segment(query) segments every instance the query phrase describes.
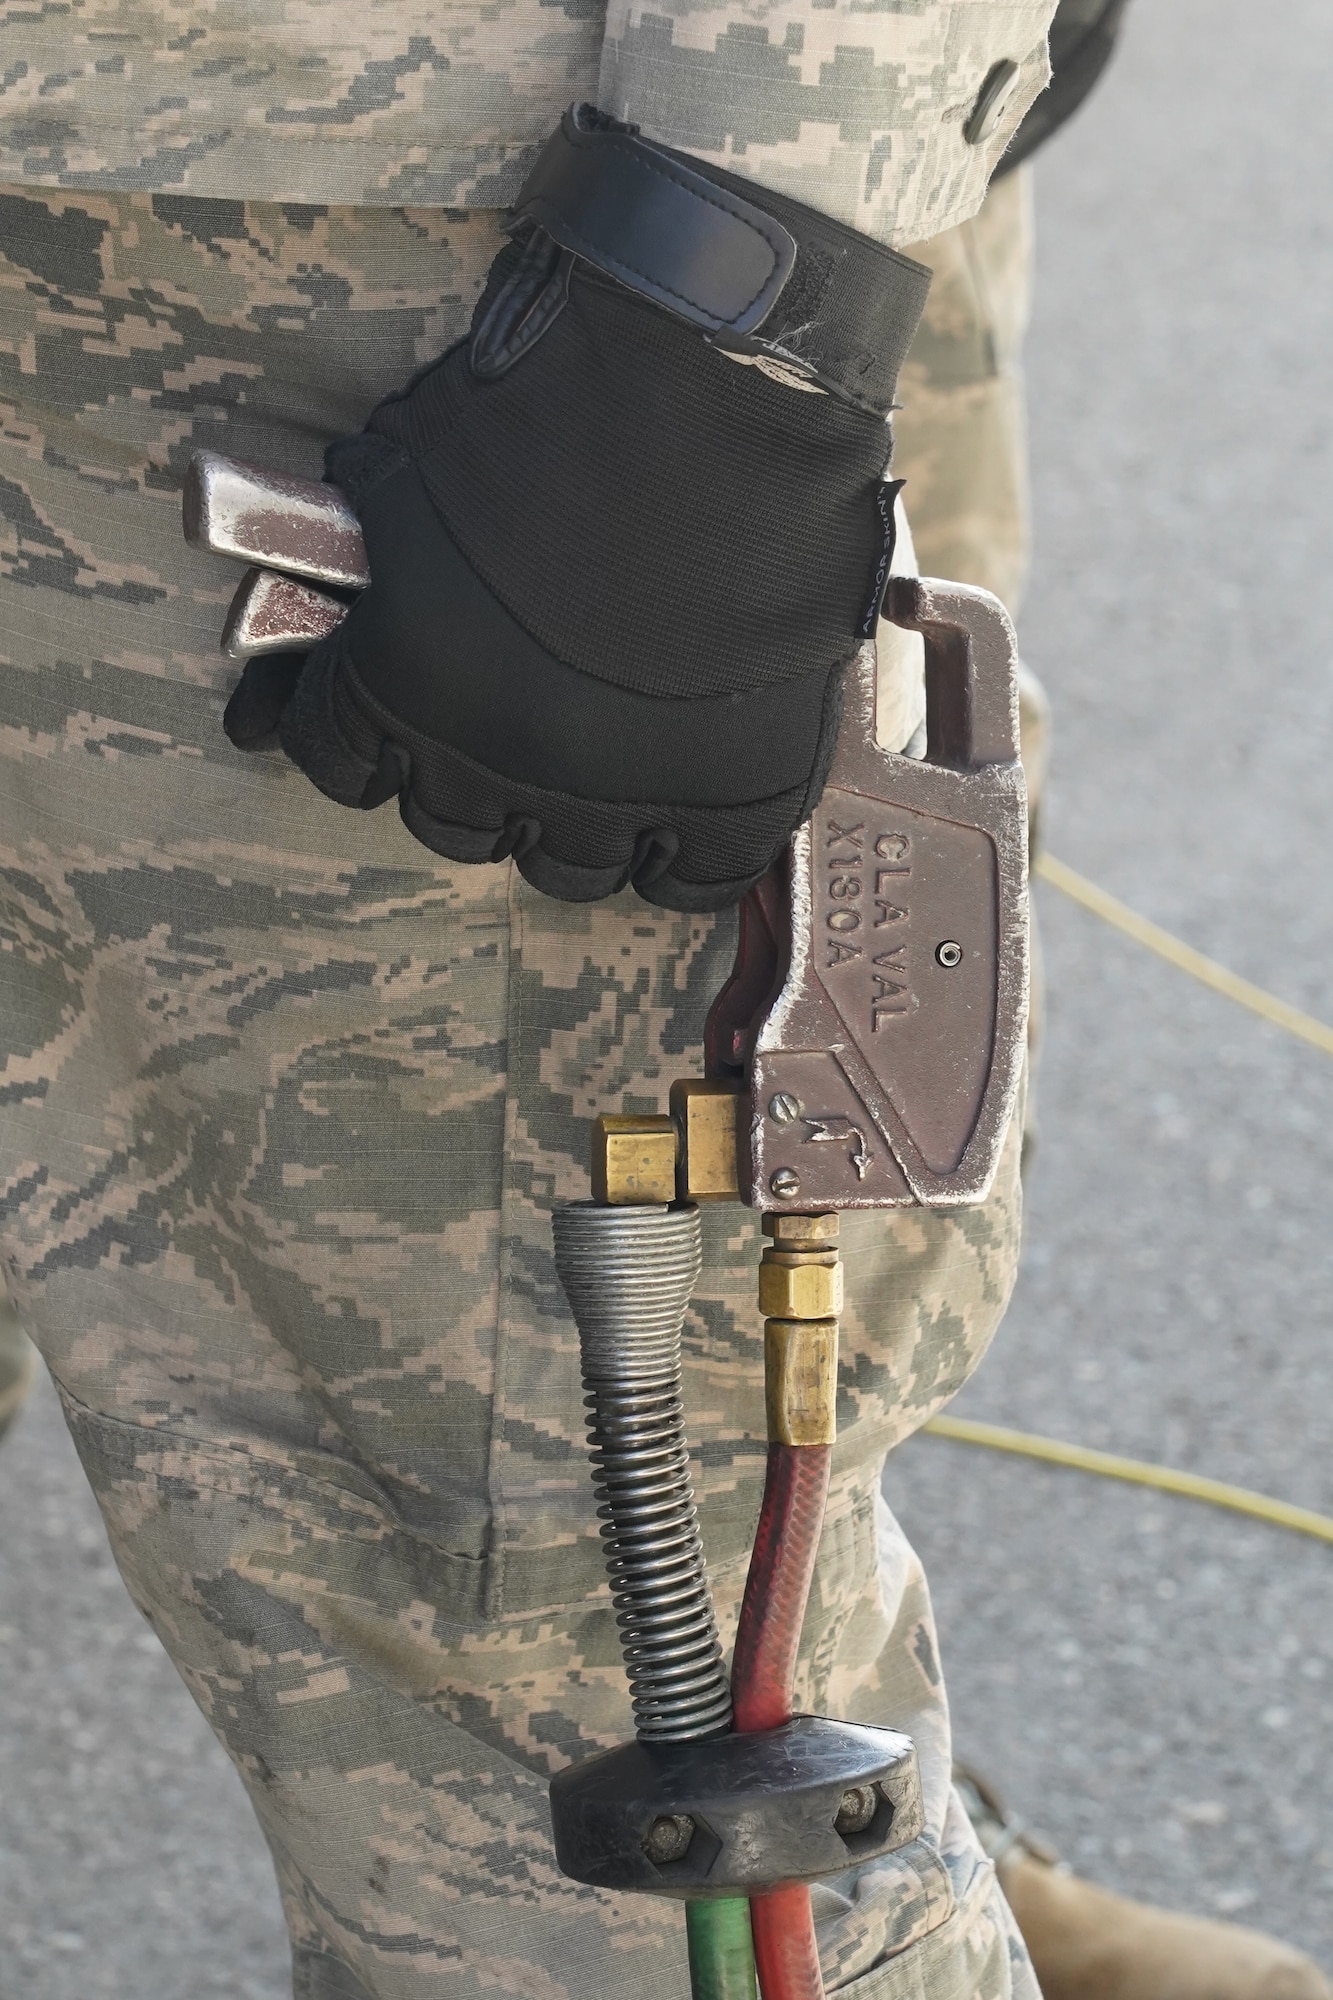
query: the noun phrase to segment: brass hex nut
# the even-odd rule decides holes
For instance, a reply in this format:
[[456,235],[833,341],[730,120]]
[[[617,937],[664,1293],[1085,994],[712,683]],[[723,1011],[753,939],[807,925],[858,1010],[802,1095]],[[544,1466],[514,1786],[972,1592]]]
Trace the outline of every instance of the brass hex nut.
[[611,1206],[669,1204],[676,1199],[676,1130],[671,1117],[650,1115],[600,1116],[594,1124],[591,1182],[593,1200]]
[[837,1242],[839,1232],[839,1213],[833,1212],[812,1214],[765,1213],[762,1218],[762,1231],[777,1247],[794,1248],[804,1245],[819,1245]]
[[686,1079],[673,1083],[670,1093],[670,1110],[679,1134],[677,1198],[694,1201],[738,1201],[740,1197],[740,1147],[739,1120],[748,1110],[748,1095],[741,1081]]
[[759,1266],[758,1307],[766,1317],[797,1320],[819,1320],[837,1317],[843,1306],[843,1270],[836,1250],[799,1252],[766,1249]]

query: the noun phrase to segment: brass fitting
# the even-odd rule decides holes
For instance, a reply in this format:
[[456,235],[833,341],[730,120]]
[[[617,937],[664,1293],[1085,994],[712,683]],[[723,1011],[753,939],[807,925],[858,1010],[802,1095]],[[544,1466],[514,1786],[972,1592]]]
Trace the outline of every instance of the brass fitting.
[[770,1318],[765,1321],[765,1389],[767,1432],[770,1442],[792,1445],[826,1445],[835,1442],[838,1328],[836,1319],[796,1320]]
[[653,1115],[609,1116],[598,1117],[594,1123],[591,1179],[593,1200],[600,1204],[614,1206],[668,1204],[676,1199],[677,1132],[671,1117]]
[[836,1318],[843,1308],[843,1274],[836,1247],[825,1250],[791,1251],[767,1247],[760,1262],[758,1300],[761,1313],[781,1319],[811,1320]]
[[592,1172],[593,1198],[600,1203],[613,1206],[739,1200],[740,1121],[745,1115],[749,1100],[741,1082],[686,1079],[671,1085],[669,1115],[602,1116],[594,1121]]
[[833,1211],[816,1214],[784,1213],[764,1213],[762,1220],[762,1231],[776,1246],[787,1249],[821,1248],[837,1242],[839,1235],[839,1213]]
[[759,1269],[759,1305],[765,1319],[765,1373],[768,1434],[770,1441],[790,1445],[828,1445],[836,1439],[836,1414],[838,1315],[843,1303],[842,1270],[837,1249],[838,1215],[765,1214],[761,1225],[768,1240]]
[[668,1101],[679,1139],[677,1182],[677,1198],[693,1202],[740,1200],[739,1162],[741,1145],[739,1121],[748,1111],[748,1095],[741,1081],[686,1079],[673,1083]]

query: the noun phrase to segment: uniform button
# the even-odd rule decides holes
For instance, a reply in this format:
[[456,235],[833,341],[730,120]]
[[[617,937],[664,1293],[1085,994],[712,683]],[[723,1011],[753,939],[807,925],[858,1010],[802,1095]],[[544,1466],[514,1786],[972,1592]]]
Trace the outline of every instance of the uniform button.
[[995,130],[1019,73],[1019,64],[1011,59],[1002,59],[994,64],[985,77],[972,110],[963,128],[964,142],[974,146],[983,143]]

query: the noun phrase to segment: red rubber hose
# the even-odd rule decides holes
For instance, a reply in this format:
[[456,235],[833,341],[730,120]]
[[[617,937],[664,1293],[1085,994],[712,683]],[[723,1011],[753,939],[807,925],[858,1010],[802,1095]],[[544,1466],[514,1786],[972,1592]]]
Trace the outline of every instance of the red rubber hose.
[[750,1897],[750,1916],[756,1971],[762,2000],[825,2000],[809,1887],[800,1883],[790,1884]]
[[771,1729],[791,1718],[797,1654],[825,1512],[832,1447],[769,1444],[766,1481],[740,1616],[732,1669],[732,1689],[735,1727],[743,1732]]
[[[761,1511],[741,1610],[732,1671],[732,1691],[736,1729],[746,1731],[770,1730],[791,1718],[797,1654],[825,1512],[832,1452],[830,1446],[792,1446],[770,1443]],[[751,1915],[757,1971],[763,2000],[824,2000],[809,1889],[793,1883],[751,1898]]]

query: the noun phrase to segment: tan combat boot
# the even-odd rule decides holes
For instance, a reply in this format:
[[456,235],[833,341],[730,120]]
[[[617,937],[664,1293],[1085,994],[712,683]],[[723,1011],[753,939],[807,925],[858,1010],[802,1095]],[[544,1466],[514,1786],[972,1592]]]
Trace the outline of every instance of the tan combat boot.
[[1006,1811],[991,1790],[971,1772],[955,1769],[955,1784],[996,1871],[1029,1951],[1045,2000],[1333,2000],[1333,1987],[1311,1959],[1267,1936],[1245,1927],[1157,1910],[1081,1881]]

